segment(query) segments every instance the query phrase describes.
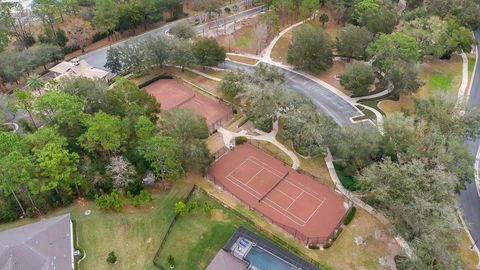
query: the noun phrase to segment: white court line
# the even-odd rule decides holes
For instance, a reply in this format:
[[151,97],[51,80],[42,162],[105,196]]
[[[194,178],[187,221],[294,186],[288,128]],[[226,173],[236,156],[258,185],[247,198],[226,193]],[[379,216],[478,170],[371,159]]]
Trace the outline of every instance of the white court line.
[[[280,208],[281,209],[278,209],[270,204],[266,202],[269,201],[275,205],[275,203],[268,199],[261,201],[264,203],[272,209],[276,211],[283,216],[296,224],[303,227],[305,224],[305,222],[301,219],[292,214],[292,216],[300,220],[300,221],[304,223],[302,224],[296,221],[287,215],[285,214],[285,210],[283,207],[276,205]],[[287,213],[289,213],[288,211]]]
[[298,198],[304,193],[303,189],[302,192],[297,196],[298,197],[294,199],[286,209],[288,212],[288,210],[291,206],[291,204],[292,206],[294,202],[295,203]]
[[[296,199],[292,197],[282,191],[278,189],[275,190],[281,193],[286,197],[290,198],[290,199],[294,200]],[[303,193],[303,190],[302,191]]]
[[[232,170],[227,176],[231,176],[233,172],[234,172],[240,168],[242,166],[248,161],[250,160],[246,159],[245,160]],[[264,169],[262,168],[264,167],[260,167],[260,170]],[[253,163],[255,163],[254,161]]]
[[260,171],[259,171],[248,180],[245,185],[248,186],[248,185],[252,180],[254,177],[255,177],[265,169],[263,168],[262,167]]
[[[311,193],[314,191],[309,190],[307,187],[300,183],[299,184],[305,188],[301,188],[294,183],[287,180],[284,180],[288,183],[302,190],[306,193],[310,195],[316,199],[320,201],[322,201],[326,198],[325,197],[321,198],[318,197]],[[317,195],[321,196],[321,195],[315,192]]]
[[259,195],[260,195],[260,197],[258,197],[247,190],[243,187],[245,185],[241,185],[237,183],[236,184],[237,180],[234,181],[229,178],[225,178],[228,180],[233,184],[237,186],[252,196],[256,199],[257,199],[257,200],[261,198],[261,195],[262,194],[260,194],[254,190],[252,188],[252,192],[253,191]]
[[[255,163],[260,166],[261,166],[270,171],[275,175],[279,177],[281,177],[286,174],[282,172],[275,169],[269,165],[259,160],[255,157],[254,156],[250,156],[249,159],[253,159],[251,161]],[[276,172],[278,173],[275,173]]]
[[313,216],[322,205],[323,205],[324,201],[322,201],[322,203],[318,205],[316,209],[315,210],[305,222],[306,223],[308,223]]

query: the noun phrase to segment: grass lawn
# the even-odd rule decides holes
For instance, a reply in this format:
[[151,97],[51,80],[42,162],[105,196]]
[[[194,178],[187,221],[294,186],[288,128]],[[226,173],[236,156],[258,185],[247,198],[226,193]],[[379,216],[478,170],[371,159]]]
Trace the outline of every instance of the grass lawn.
[[[208,264],[216,254],[227,242],[239,226],[244,226],[250,229],[255,229],[251,225],[207,195],[202,190],[198,189],[192,196],[191,201],[197,201],[200,206],[195,212],[184,217],[180,217],[175,224],[164,245],[156,262],[166,269],[170,268],[167,262],[168,255],[172,255],[176,261],[175,269],[184,270],[205,269]],[[210,203],[214,208],[211,214],[206,214],[203,210],[202,205],[206,202]]]
[[[77,230],[79,246],[86,252],[86,256],[80,263],[80,270],[94,269],[99,270],[113,269],[105,260],[110,251],[115,251],[119,261],[115,264],[114,269],[149,269],[153,266],[152,259],[169,224],[174,215],[174,204],[185,197],[192,185],[179,182],[169,191],[157,194],[153,194],[154,200],[151,206],[138,209],[128,207],[121,213],[106,212],[97,208],[93,202],[87,201],[85,205],[73,204],[68,207],[49,212],[45,218],[70,212],[73,219],[77,221]],[[32,219],[24,219],[16,222],[1,225],[0,230],[5,230],[14,227],[37,221]],[[85,217],[84,213],[86,209],[91,209],[91,214]]]
[[[460,88],[462,77],[462,59],[460,55],[453,55],[450,60],[445,60],[435,59],[432,57],[426,57],[425,61],[421,64],[419,72],[419,78],[425,83],[413,96],[417,98],[427,98],[435,93],[435,92],[440,91],[451,93],[453,95],[457,95],[459,86]],[[413,106],[413,100],[411,96],[401,96],[398,101],[386,100],[378,102],[378,107],[387,114],[399,111],[403,108],[406,109],[411,109]]]
[[291,165],[293,163],[291,158],[284,152],[279,148],[273,144],[269,142],[265,141],[252,141],[252,144],[262,149],[268,153],[286,163]]
[[471,250],[470,247],[472,244],[466,232],[462,229],[459,230],[460,237],[460,241],[458,251],[463,261],[469,269],[476,269],[476,267],[479,261],[479,258],[475,251]]

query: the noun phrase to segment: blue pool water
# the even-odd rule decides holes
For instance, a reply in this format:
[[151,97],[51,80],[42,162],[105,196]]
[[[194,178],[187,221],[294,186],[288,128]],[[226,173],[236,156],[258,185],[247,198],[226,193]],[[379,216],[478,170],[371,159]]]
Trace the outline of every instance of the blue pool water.
[[258,247],[254,246],[248,253],[246,257],[252,265],[261,270],[289,270],[296,269],[291,265],[268,252]]

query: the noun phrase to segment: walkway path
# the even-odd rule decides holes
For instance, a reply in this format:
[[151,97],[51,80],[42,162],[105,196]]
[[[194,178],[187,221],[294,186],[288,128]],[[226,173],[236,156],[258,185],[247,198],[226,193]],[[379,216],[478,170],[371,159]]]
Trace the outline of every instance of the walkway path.
[[276,135],[278,131],[278,122],[275,122],[272,130],[269,134],[258,130],[255,131],[261,134],[259,135],[248,135],[244,129],[240,132],[233,132],[223,128],[218,129],[218,132],[222,134],[225,146],[228,148],[230,147],[234,138],[242,136],[253,140],[266,141],[271,143],[278,147],[281,150],[291,158],[292,162],[292,168],[297,170],[300,166],[300,161],[297,155],[292,151],[288,149],[282,144],[276,140]]

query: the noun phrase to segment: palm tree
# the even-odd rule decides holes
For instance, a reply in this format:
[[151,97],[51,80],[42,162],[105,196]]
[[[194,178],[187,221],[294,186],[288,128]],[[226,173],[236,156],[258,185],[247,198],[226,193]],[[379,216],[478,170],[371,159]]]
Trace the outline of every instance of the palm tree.
[[45,84],[41,77],[38,75],[34,74],[34,75],[29,76],[27,80],[27,87],[32,91],[38,91],[40,95],[42,94],[41,89]]

